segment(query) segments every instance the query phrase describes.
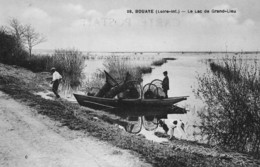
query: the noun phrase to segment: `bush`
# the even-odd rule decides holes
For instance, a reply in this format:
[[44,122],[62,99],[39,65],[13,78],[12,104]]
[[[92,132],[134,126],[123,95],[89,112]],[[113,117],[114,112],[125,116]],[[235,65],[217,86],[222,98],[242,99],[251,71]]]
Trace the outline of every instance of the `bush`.
[[210,65],[212,71],[209,71],[205,74],[198,77],[199,87],[196,92],[199,97],[204,100],[207,106],[205,111],[204,111],[199,114],[202,120],[201,130],[203,135],[208,137],[208,141],[212,144],[217,144],[229,147],[238,151],[251,153],[259,157],[260,145],[260,87],[259,70],[257,61],[249,62],[247,60],[234,57],[230,59],[226,58]]
[[6,32],[4,28],[1,28],[0,31],[0,62],[3,63],[11,65],[17,65],[25,60],[27,55],[28,55],[26,51],[21,47],[21,43],[18,42],[14,36]]
[[17,65],[26,68],[35,72],[38,72],[46,70],[47,61],[50,59],[49,56],[34,56],[36,55],[29,56],[28,52],[24,50],[21,43],[17,40],[15,36],[12,35],[7,32],[2,28],[0,31],[0,62],[6,64],[13,65]]
[[63,85],[62,83],[63,90],[69,91],[73,90],[77,88],[81,85],[83,78],[83,73],[82,73],[85,66],[85,62],[84,57],[83,57],[81,52],[77,50],[73,49],[68,50],[64,49],[55,50],[55,51],[53,55],[47,65],[48,70],[52,68],[50,67],[55,67],[61,74],[63,78]]
[[24,60],[19,63],[18,64],[18,65],[30,70],[34,72],[50,71],[49,70],[47,67],[48,62],[51,61],[51,57],[48,55],[33,55],[29,56],[29,54]]

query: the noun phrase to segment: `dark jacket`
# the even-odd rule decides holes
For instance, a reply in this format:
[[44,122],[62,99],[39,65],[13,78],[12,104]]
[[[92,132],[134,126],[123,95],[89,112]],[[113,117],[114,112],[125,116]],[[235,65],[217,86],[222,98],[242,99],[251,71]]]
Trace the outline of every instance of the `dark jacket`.
[[169,80],[168,76],[165,76],[165,77],[162,82],[162,86],[163,90],[169,90]]

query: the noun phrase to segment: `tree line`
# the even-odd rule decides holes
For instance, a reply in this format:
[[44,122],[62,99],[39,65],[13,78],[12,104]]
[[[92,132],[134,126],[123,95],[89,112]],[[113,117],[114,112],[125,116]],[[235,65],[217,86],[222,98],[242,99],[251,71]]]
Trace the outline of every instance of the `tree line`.
[[38,61],[40,63],[33,63],[34,56],[32,55],[32,51],[33,47],[41,43],[46,41],[46,39],[42,34],[38,33],[34,27],[32,25],[28,24],[23,24],[18,20],[14,18],[13,18],[9,20],[9,25],[0,27],[0,62],[6,64],[24,66],[22,67],[37,66],[42,64]]
[[30,57],[32,55],[32,51],[33,47],[41,43],[46,41],[46,39],[42,34],[38,33],[32,25],[28,24],[22,24],[18,19],[14,18],[13,18],[9,20],[9,22],[8,26],[3,26],[0,28],[1,36],[1,41],[2,43],[6,42],[3,40],[7,40],[9,45],[11,41],[13,45],[11,46],[15,46],[16,49],[23,49],[28,51]]

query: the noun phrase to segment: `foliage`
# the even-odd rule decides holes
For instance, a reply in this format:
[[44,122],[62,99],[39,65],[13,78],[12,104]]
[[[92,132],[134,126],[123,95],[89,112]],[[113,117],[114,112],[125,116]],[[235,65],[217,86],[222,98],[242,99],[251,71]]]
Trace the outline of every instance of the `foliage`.
[[15,64],[19,63],[23,59],[26,54],[26,53],[23,49],[18,46],[21,44],[19,44],[14,36],[10,34],[2,27],[0,30],[0,62],[12,65]]
[[28,49],[30,57],[31,55],[32,57],[32,48],[37,45],[41,43],[46,41],[46,38],[41,35],[40,33],[36,32],[36,30],[30,25],[26,25],[24,29],[24,39],[25,37],[24,42],[25,44]]
[[202,134],[208,137],[208,141],[211,143],[227,146],[238,151],[251,153],[259,157],[260,145],[260,83],[258,63],[257,60],[253,61],[235,57],[231,58],[227,57],[222,60],[219,60],[210,64],[211,70],[202,76],[198,76],[199,87],[196,93],[203,100],[204,100],[207,106],[205,110],[200,113],[200,116],[202,120],[202,127],[201,125]]
[[47,55],[41,56],[31,55],[31,57],[25,49],[24,44],[25,31],[24,26],[21,25],[16,19],[12,19],[10,22],[10,27],[2,27],[0,30],[0,62],[11,65],[17,65],[31,70],[35,72],[43,71],[46,70],[46,67],[47,61],[51,58]]
[[15,39],[18,45],[15,47],[22,49],[24,49],[24,29],[25,31],[24,27],[17,19],[13,18],[9,20],[9,26],[6,26],[6,28],[8,31],[8,33],[12,35]]
[[3,63],[11,65],[17,65],[31,70],[35,72],[45,71],[46,69],[46,65],[50,58],[50,56],[46,55],[35,55],[29,56],[28,54],[23,48],[15,36],[9,33],[3,28],[0,31],[0,62]]
[[82,89],[86,94],[88,93],[92,93],[96,94],[105,83],[105,74],[102,72],[98,71],[91,75],[91,77],[86,79],[86,81],[82,87]]
[[52,61],[51,60],[51,56],[47,55],[33,55],[29,56],[28,53],[26,57],[22,63],[18,64],[18,65],[30,70],[34,72],[50,71],[49,70],[47,67],[48,62]]
[[20,48],[27,48],[28,50],[29,56],[32,56],[32,48],[37,45],[41,43],[46,41],[46,38],[42,35],[40,33],[36,32],[35,28],[30,25],[29,24],[25,25],[19,22],[20,21],[12,17],[9,22],[9,28],[8,26],[9,32],[9,33],[13,35],[14,36],[16,41],[19,45]]

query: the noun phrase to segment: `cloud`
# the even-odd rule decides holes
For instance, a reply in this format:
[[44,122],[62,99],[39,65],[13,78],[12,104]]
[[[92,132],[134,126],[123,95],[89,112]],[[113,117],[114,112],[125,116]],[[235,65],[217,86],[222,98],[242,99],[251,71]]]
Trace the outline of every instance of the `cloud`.
[[244,25],[246,25],[248,27],[254,27],[256,23],[251,19],[248,19],[244,21]]
[[186,15],[186,17],[184,17],[183,21],[187,23],[194,24],[207,24],[208,20],[207,17],[205,17],[200,14],[194,14],[190,15]]
[[44,11],[41,9],[37,8],[33,7],[35,8],[29,8],[23,12],[25,13],[22,14],[22,18],[27,19],[40,20],[44,20],[49,18],[48,14]]
[[37,31],[46,35],[50,34],[53,29],[57,24],[56,23],[58,22],[58,18],[54,17],[51,17],[47,12],[42,9],[35,7],[29,7],[22,11],[20,16],[16,18],[23,24],[29,24],[33,26]]
[[118,19],[125,19],[131,17],[131,14],[127,14],[127,8],[120,8],[118,9],[113,9],[107,12],[106,17],[108,17]]
[[73,15],[79,15],[84,13],[85,11],[85,10],[82,5],[78,4],[72,4],[71,3],[63,5],[63,9],[67,12],[68,12]]
[[64,31],[67,31],[71,33],[80,32],[78,31],[83,32],[81,31],[85,30],[90,27],[95,27],[96,22],[101,20],[103,18],[103,14],[102,13],[97,11],[98,10],[88,10],[90,11],[85,11],[81,16],[76,18],[72,20],[68,26],[64,28]]
[[87,24],[91,24],[95,21],[100,19],[104,17],[102,13],[96,10],[92,10],[94,9],[87,11],[86,11],[84,15],[84,17],[86,20],[85,19],[86,23]]
[[98,10],[92,10],[94,9],[87,11],[86,14],[87,17],[94,18],[102,17],[104,15],[102,13],[97,11]]

